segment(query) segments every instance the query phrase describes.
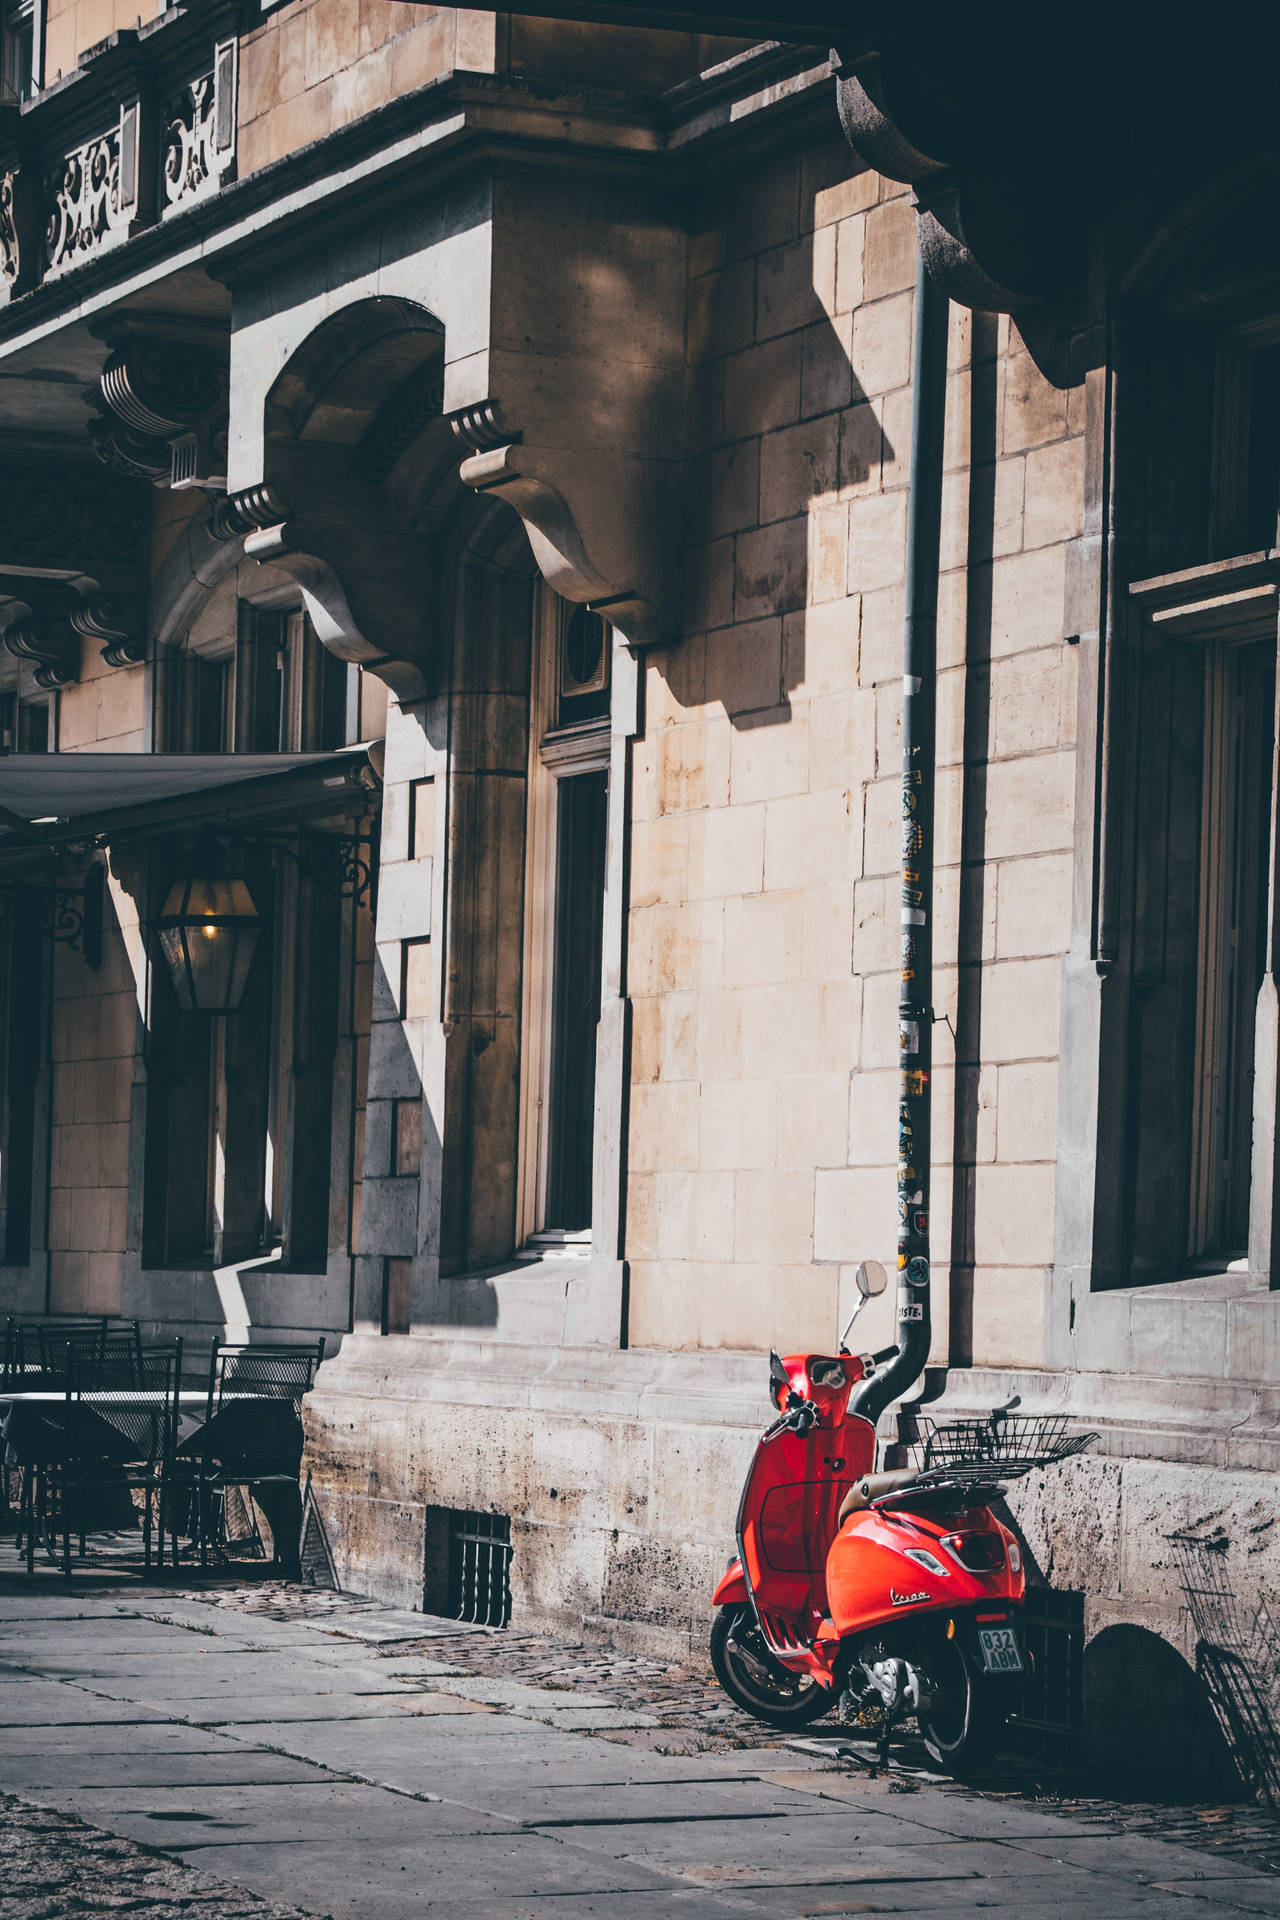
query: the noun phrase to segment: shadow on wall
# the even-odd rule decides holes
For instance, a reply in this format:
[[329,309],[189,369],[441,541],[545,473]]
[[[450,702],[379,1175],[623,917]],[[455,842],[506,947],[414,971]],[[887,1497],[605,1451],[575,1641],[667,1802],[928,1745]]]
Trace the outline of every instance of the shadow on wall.
[[[884,394],[869,399],[852,368],[853,307],[861,285],[862,245],[839,274],[835,224],[796,236],[794,229],[820,214],[821,188],[801,204],[801,182],[784,167],[750,183],[721,210],[730,256],[738,245],[760,249],[692,280],[689,323],[692,392],[684,634],[679,644],[650,654],[682,708],[721,705],[736,729],[785,725],[792,719],[791,694],[812,678],[857,684],[860,636],[859,594],[900,585],[905,524],[905,469],[895,482],[887,472],[897,456],[885,423],[900,412],[905,445],[911,330],[909,290],[868,306],[866,360],[883,369]],[[808,627],[821,621],[823,662],[815,675],[807,666]],[[839,229],[851,249],[857,218]],[[857,533],[850,532],[850,504],[856,509]],[[833,164],[848,171],[848,149]]]
[[1154,1798],[1240,1799],[1244,1792],[1240,1774],[1218,1724],[1206,1684],[1174,1648],[1154,1632],[1131,1624],[1106,1627],[1087,1645],[1084,1658],[1084,1695],[1087,1759],[1105,1783],[1127,1799]]

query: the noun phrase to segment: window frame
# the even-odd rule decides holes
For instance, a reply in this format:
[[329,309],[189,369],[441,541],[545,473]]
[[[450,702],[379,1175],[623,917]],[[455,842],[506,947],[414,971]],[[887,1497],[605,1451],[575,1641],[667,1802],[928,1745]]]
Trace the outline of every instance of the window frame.
[[[561,711],[561,653],[574,608],[542,584],[536,596],[530,711],[522,1002],[521,1088],[519,1124],[516,1248],[528,1248],[538,1235],[560,1235],[561,1229],[547,1218],[551,1164],[551,1105],[557,965],[559,788],[562,780],[589,773],[610,773],[612,720],[607,712],[575,725],[556,726]],[[591,1243],[591,1225],[564,1236],[573,1242]]]

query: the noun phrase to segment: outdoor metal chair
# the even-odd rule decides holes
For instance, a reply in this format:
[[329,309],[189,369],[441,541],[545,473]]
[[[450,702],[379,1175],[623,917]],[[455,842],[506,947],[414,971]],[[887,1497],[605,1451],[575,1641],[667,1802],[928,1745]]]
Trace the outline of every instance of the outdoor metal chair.
[[224,1554],[227,1546],[227,1494],[234,1489],[252,1496],[244,1504],[250,1538],[261,1558],[266,1553],[254,1513],[254,1504],[261,1508],[271,1528],[273,1565],[293,1564],[301,1522],[300,1474],[302,1447],[301,1403],[323,1359],[325,1342],[322,1336],[314,1346],[211,1343],[206,1425],[186,1443],[180,1452],[199,1461],[199,1534],[202,1565],[207,1563],[209,1547]]
[[29,1424],[35,1443],[26,1478],[30,1487],[25,1511],[28,1569],[33,1570],[37,1531],[69,1580],[73,1569],[72,1538],[78,1539],[80,1560],[86,1560],[88,1535],[114,1529],[123,1517],[134,1526],[140,1491],[144,1569],[153,1566],[153,1538],[158,1531],[158,1558],[163,1564],[168,1515],[166,1503],[177,1440],[182,1340],[142,1349],[132,1335],[110,1336],[78,1365],[69,1362],[64,1402],[47,1410],[57,1418]]
[[221,1406],[224,1394],[291,1401],[298,1409],[324,1357],[325,1341],[321,1336],[315,1346],[291,1344],[249,1344],[212,1341],[211,1350],[206,1419],[211,1419]]

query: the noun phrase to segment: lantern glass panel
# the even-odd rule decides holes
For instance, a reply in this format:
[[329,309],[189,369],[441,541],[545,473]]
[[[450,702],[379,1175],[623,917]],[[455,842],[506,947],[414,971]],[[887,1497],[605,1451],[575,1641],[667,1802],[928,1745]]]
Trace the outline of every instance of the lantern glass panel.
[[262,925],[244,880],[215,877],[199,877],[175,883],[171,889],[157,931],[179,1002],[186,1011],[234,1012],[240,1004]]

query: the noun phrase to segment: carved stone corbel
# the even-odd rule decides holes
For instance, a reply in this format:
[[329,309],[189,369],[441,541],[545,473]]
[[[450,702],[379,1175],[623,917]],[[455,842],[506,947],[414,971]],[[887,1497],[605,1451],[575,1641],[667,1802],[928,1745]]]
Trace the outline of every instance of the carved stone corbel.
[[131,665],[143,657],[147,546],[149,529],[146,496],[135,479],[114,481],[91,463],[44,464],[20,459],[0,463],[0,616],[7,650],[38,663],[37,678],[42,687],[62,685],[79,676],[82,637],[99,640],[108,665]]
[[18,658],[36,662],[34,678],[41,688],[54,689],[78,680],[80,659],[79,637],[72,627],[68,615],[28,613],[7,624],[3,631],[3,642],[8,652]]
[[293,514],[272,486],[265,483],[243,490],[217,503],[209,516],[210,532],[221,541],[242,540],[246,557],[277,567],[296,581],[318,639],[339,658],[374,672],[406,703],[424,698],[429,691],[423,655],[412,655],[407,644],[425,624],[429,600],[422,537],[405,537],[386,527],[376,539],[355,520],[345,527],[334,519]]
[[90,427],[90,437],[98,456],[114,469],[157,483],[166,479],[172,489],[226,487],[226,425],[228,378],[225,354],[210,347],[206,336],[174,322],[143,332],[132,322],[104,330],[113,347],[100,376],[99,415]]
[[[386,568],[369,567],[369,557],[355,563],[366,576],[361,617],[357,617],[337,568],[311,549],[327,543],[324,529],[308,532],[303,524],[286,520],[248,534],[244,540],[245,556],[276,567],[297,581],[309,619],[321,643],[339,658],[371,671],[384,680],[404,705],[425,698],[430,691],[421,661],[379,646],[365,628],[389,630],[403,644],[404,629],[393,616],[388,623],[375,619],[370,601],[394,597],[400,584],[394,577],[397,567],[389,555]],[[401,601],[405,613],[415,606],[412,586]],[[418,619],[425,619],[425,595],[417,600]]]
[[505,500],[523,519],[539,570],[562,598],[591,605],[615,626],[630,646],[642,649],[673,637],[679,630],[670,592],[663,592],[671,544],[662,489],[667,483],[659,462],[606,458],[590,450],[528,445],[521,430],[507,424],[499,401],[492,397],[448,414],[453,433],[466,452],[459,470],[462,483]]
[[1024,314],[1042,304],[1052,291],[1045,196],[1029,159],[1020,170],[1006,167],[993,171],[973,154],[934,150],[934,141],[947,145],[947,131],[927,90],[912,92],[913,67],[901,62],[891,71],[881,53],[867,53],[845,67],[837,62],[837,105],[844,134],[860,156],[885,177],[909,184],[915,191],[921,254],[931,275],[958,304],[982,311]]
[[69,618],[72,628],[79,634],[102,642],[101,657],[109,666],[120,667],[141,663],[146,658],[146,644],[142,624],[142,608],[136,603],[97,593],[71,611]]

